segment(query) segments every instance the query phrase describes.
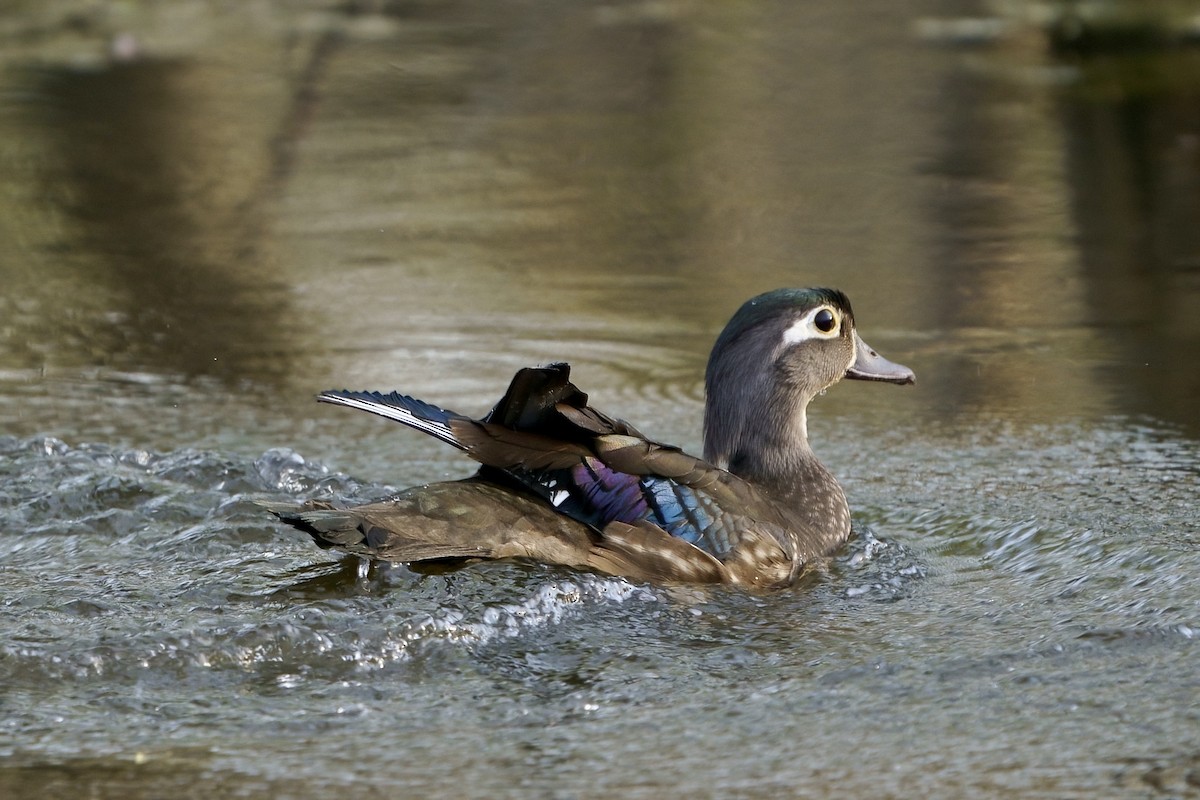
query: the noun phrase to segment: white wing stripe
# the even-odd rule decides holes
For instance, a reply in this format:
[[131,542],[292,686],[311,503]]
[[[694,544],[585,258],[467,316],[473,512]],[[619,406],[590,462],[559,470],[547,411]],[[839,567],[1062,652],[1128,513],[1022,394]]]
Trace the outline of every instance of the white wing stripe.
[[328,393],[319,395],[320,401],[369,412],[419,430],[455,447],[465,450],[464,446],[460,443],[447,425],[419,417],[402,407],[360,397],[349,397]]

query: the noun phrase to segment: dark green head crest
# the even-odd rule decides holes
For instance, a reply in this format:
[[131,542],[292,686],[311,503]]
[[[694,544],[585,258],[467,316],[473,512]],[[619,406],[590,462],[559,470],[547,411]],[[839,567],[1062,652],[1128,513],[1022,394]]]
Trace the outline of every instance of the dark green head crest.
[[848,298],[839,290],[824,288],[811,288],[793,289],[785,288],[771,291],[757,296],[745,302],[734,315],[718,338],[715,350],[734,341],[743,334],[766,320],[778,317],[798,315],[823,305],[830,305],[842,311],[845,316],[853,320],[853,313]]

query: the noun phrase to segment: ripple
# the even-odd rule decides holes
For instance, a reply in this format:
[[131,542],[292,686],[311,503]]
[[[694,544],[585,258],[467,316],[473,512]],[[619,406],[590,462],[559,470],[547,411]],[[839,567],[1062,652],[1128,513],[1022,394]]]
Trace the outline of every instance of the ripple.
[[[703,405],[703,361],[697,359],[693,332],[664,332],[658,327],[617,326],[610,321],[563,326],[561,318],[520,315],[498,321],[449,322],[443,317],[407,321],[411,328],[390,333],[397,341],[372,342],[369,346],[338,354],[346,384],[367,381],[372,389],[395,389],[468,414],[481,413],[500,397],[514,373],[524,367],[565,360],[573,366],[572,379],[605,411],[643,426],[661,414],[661,406],[686,406],[691,417]],[[508,331],[503,348],[496,348],[493,336],[496,329]],[[403,364],[403,374],[380,368],[384,364]]]
[[916,554],[897,540],[879,538],[868,526],[856,526],[854,534],[833,561],[833,566],[842,586],[841,591],[847,599],[864,599],[879,602],[894,602],[911,594],[921,580],[926,577],[926,566],[919,561]]
[[[402,569],[375,579],[359,574],[352,559],[333,567],[339,577],[319,589],[320,577],[296,579],[300,565],[328,573],[330,563],[302,537],[286,533],[268,519],[256,500],[319,495],[343,501],[386,495],[392,487],[358,483],[288,449],[273,449],[252,460],[187,449],[166,453],[91,445],[73,447],[55,439],[4,440],[0,444],[6,458],[0,470],[0,526],[11,533],[0,538],[6,557],[7,610],[21,612],[0,636],[0,664],[9,686],[35,686],[47,679],[139,680],[148,673],[190,679],[206,672],[228,670],[291,674],[372,670],[426,656],[443,645],[469,648],[559,624],[589,606],[656,600],[654,592],[624,581],[587,575],[546,579],[555,573],[537,569],[515,586],[510,581],[529,572],[508,564],[498,573],[483,569],[461,576],[423,577]],[[46,561],[73,566],[52,575],[41,567]],[[274,587],[263,588],[263,577],[275,574]],[[490,575],[498,583],[478,583],[477,577]],[[495,602],[496,595],[522,599]]]
[[[1019,732],[996,745],[1021,752],[1019,740],[1069,731],[1076,741],[1117,725],[1154,727],[1180,740],[1190,721],[1177,703],[1191,685],[1197,629],[1196,554],[1148,501],[1163,496],[1185,520],[1194,475],[1180,463],[1192,450],[1156,442],[1150,432],[1084,434],[1070,427],[1024,439],[1016,432],[965,444],[961,453],[928,441],[879,451],[888,479],[854,483],[855,534],[843,550],[790,591],[759,595],[700,587],[661,589],[546,567],[492,563],[435,576],[330,556],[265,517],[254,500],[315,497],[350,500],[387,495],[391,487],[357,481],[287,448],[245,457],[193,449],[166,452],[0,437],[0,563],[6,587],[0,633],[0,674],[11,709],[6,728],[30,752],[113,752],[133,741],[228,743],[226,736],[310,744],[314,729],[328,733],[330,758],[342,736],[426,738],[431,747],[494,740],[495,732],[566,731],[577,738],[568,761],[585,752],[599,725],[610,742],[629,742],[632,728],[698,731],[730,731],[730,741],[801,718],[825,731],[852,731],[838,749],[882,731],[860,720],[893,719],[897,737],[911,737],[911,724],[933,739],[958,730],[992,733],[979,719],[1001,719]],[[1065,504],[1044,485],[1089,487],[1097,474],[1112,482],[1148,525],[1110,524],[1106,497]],[[1134,780],[1161,775],[1164,787],[1185,786],[1186,773],[1165,757],[1129,767]],[[114,714],[128,734],[112,735]]]
[[488,644],[497,639],[514,637],[542,627],[559,624],[579,613],[582,606],[600,604],[623,604],[631,601],[658,602],[657,596],[650,590],[623,580],[581,575],[579,579],[553,581],[537,588],[532,595],[520,601],[490,604],[482,609],[444,608],[421,619],[406,623],[401,631],[372,648],[356,650],[349,659],[360,667],[377,668],[390,662],[410,658],[416,646],[438,641],[452,642],[474,646]]

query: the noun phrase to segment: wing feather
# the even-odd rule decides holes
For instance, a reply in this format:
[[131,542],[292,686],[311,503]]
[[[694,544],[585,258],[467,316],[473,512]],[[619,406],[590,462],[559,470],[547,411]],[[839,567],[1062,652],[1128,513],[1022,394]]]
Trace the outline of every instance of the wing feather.
[[318,394],[317,401],[366,411],[403,424],[432,436],[459,449],[466,449],[454,434],[448,422],[462,416],[413,397],[392,392],[387,394],[369,391],[330,390]]

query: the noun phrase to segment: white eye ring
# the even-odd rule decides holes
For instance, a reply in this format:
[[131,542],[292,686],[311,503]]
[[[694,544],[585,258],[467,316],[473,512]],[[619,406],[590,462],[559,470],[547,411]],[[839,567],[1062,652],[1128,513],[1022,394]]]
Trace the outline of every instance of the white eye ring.
[[[840,335],[841,321],[841,315],[833,308],[829,306],[822,306],[811,311],[784,331],[783,340],[785,346],[792,345],[805,341],[816,339],[828,339],[835,338]],[[832,326],[827,330],[822,330],[817,323],[820,315],[822,324],[827,324],[832,320]]]

